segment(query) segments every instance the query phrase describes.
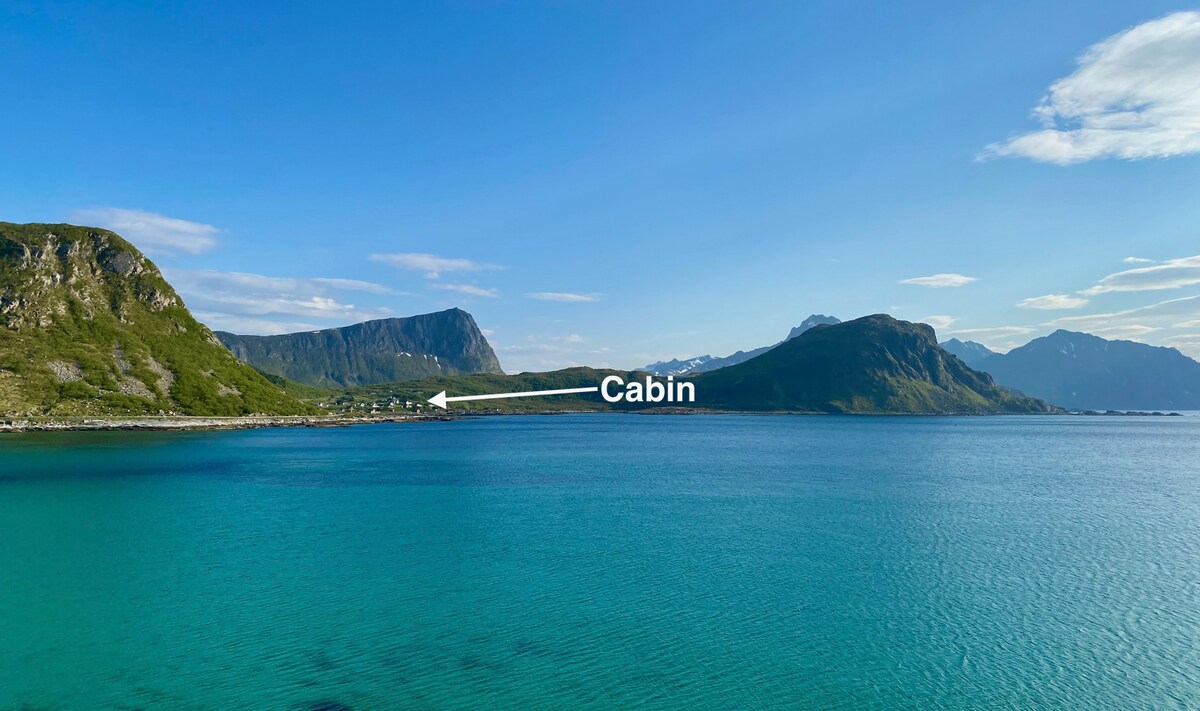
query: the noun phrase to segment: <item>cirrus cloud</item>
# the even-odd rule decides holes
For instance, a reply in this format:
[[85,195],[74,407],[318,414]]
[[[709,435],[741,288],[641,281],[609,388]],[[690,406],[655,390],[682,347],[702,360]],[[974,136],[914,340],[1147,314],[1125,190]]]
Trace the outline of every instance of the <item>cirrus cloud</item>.
[[986,147],[979,158],[1018,156],[1065,166],[1099,158],[1139,159],[1172,157],[1200,152],[1200,12],[1178,12],[1134,26],[1093,45],[1078,59],[1076,72],[1053,83],[1033,113],[1044,127]]
[[490,288],[485,288],[470,284],[439,283],[437,284],[431,284],[430,288],[442,290],[452,291],[467,295],[489,298],[499,298],[499,293],[498,289]]
[[1019,302],[1016,306],[1023,308],[1045,310],[1060,310],[1081,308],[1089,303],[1089,299],[1062,294],[1050,294],[1045,296],[1026,298]]
[[141,210],[112,207],[97,207],[73,210],[69,218],[74,222],[105,228],[116,232],[143,251],[151,253],[175,253],[200,254],[212,250],[217,244],[218,229],[211,225],[171,217]]
[[942,330],[950,327],[957,319],[951,316],[945,315],[926,316],[918,321],[931,326],[936,330]]
[[954,273],[940,273],[927,276],[916,277],[900,280],[900,284],[920,286],[934,288],[951,288],[964,286],[978,280],[977,278]]
[[1169,260],[1151,266],[1137,268],[1115,273],[1102,278],[1096,285],[1080,292],[1084,295],[1089,296],[1111,292],[1131,292],[1173,289],[1200,284],[1200,255]]
[[424,272],[427,278],[434,279],[447,272],[475,272],[479,271],[503,269],[501,265],[484,263],[462,258],[449,258],[427,253],[388,253],[369,255],[369,260],[386,264],[399,269]]
[[533,292],[525,294],[527,298],[544,301],[571,303],[595,302],[600,298],[600,294],[596,293],[587,293],[587,294],[567,292]]

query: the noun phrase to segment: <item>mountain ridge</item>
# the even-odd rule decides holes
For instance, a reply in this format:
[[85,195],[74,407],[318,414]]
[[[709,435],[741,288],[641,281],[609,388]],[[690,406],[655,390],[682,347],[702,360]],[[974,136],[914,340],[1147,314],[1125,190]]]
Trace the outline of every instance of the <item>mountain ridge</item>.
[[1129,410],[1200,409],[1200,363],[1172,348],[1119,340],[1110,340],[1091,334],[1060,329],[1003,354],[996,354],[981,361],[978,366],[1002,384],[1067,408],[1083,410]]
[[673,359],[669,361],[662,361],[644,366],[641,370],[660,376],[696,374],[712,371],[747,361],[765,353],[781,344],[798,336],[817,325],[831,325],[841,322],[835,317],[818,314],[812,314],[798,326],[792,328],[785,339],[775,344],[746,351],[740,350],[728,356],[720,357],[705,355],[687,359]]
[[247,336],[217,331],[216,336],[241,360],[264,372],[315,387],[333,388],[394,382],[434,376],[474,373],[502,373],[498,359],[472,316],[458,307],[438,312],[371,320],[342,327],[267,336]]
[[1014,393],[996,384],[990,375],[976,371],[938,345],[933,328],[925,324],[900,321],[883,313],[831,325],[820,325],[750,361],[694,377],[694,383],[709,404],[731,409],[859,414],[960,414],[1051,413],[1059,410],[1039,400]]

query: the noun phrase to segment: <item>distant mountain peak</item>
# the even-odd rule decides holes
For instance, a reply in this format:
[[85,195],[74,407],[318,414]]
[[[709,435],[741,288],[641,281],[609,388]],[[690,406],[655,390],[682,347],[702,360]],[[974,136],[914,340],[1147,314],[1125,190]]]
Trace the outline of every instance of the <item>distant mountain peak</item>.
[[819,314],[811,314],[799,326],[792,328],[786,338],[778,343],[749,350],[740,350],[726,357],[714,357],[710,355],[697,356],[692,358],[674,359],[649,364],[640,370],[660,376],[694,374],[709,372],[747,361],[764,353],[820,325],[833,325],[841,322],[837,318]]
[[976,367],[988,358],[997,353],[978,342],[968,340],[964,341],[957,338],[951,338],[939,344],[943,349],[955,355],[968,365],[972,367]]
[[1098,410],[1183,410],[1200,409],[1200,364],[1175,349],[1124,340],[1110,340],[1091,334],[1060,329],[1006,353],[989,358],[978,366],[1004,385],[1068,408]]
[[834,317],[821,314],[813,314],[808,317],[798,326],[792,329],[785,340],[790,340],[806,332],[819,325],[835,325],[841,323],[840,319]]

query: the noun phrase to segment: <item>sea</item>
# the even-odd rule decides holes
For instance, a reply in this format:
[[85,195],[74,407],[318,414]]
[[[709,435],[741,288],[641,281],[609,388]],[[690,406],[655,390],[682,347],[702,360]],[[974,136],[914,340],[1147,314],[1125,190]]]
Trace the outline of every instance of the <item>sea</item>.
[[1200,709],[1200,417],[1017,416],[945,417],[582,414],[502,417],[337,428],[194,432],[95,432],[0,434],[0,710],[415,709]]

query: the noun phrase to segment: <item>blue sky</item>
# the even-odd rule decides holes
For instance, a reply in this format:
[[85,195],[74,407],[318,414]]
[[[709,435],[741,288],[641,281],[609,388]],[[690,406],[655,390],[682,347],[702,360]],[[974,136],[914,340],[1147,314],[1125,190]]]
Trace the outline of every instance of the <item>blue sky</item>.
[[255,334],[301,330],[460,306],[474,314],[509,371],[581,364],[631,367],[674,356],[717,354],[773,343],[813,311],[849,318],[877,312],[933,323],[939,332],[1005,349],[1060,327],[1171,346],[1200,357],[1200,18],[1184,6],[1153,2],[874,3],[337,3],[5,3],[0,12],[5,110],[0,113],[0,220],[98,224],[115,228],[152,255],[200,318],[215,328]]

